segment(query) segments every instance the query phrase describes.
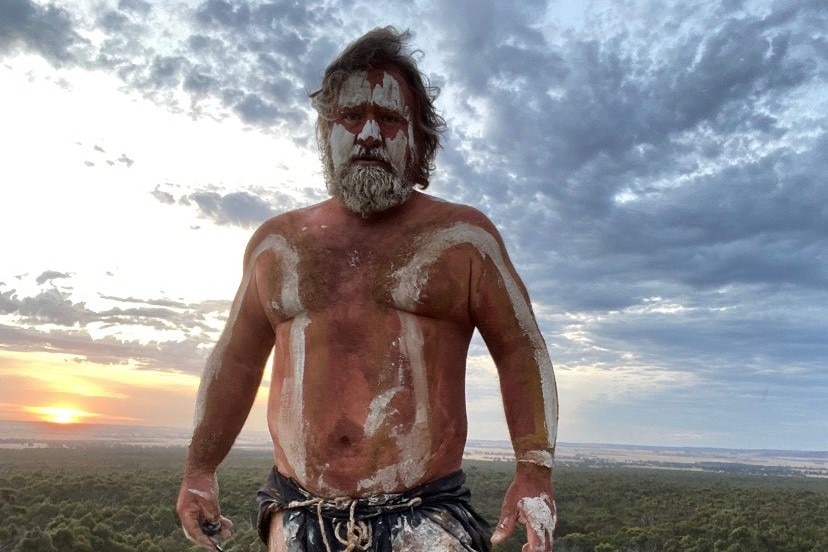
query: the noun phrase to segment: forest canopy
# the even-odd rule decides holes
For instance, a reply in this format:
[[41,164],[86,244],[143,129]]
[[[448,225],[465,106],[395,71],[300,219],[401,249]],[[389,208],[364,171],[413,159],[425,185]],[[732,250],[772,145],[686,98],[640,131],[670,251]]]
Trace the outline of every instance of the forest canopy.
[[[828,480],[815,478],[758,476],[673,470],[637,469],[568,465],[555,467],[555,483],[559,523],[555,541],[555,552],[826,552],[828,544]],[[196,552],[179,529],[173,507],[179,486],[184,454],[182,447],[97,446],[93,447],[3,450],[0,459],[0,552]],[[223,513],[235,521],[236,533],[223,549],[227,551],[263,552],[251,522],[255,493],[271,466],[270,454],[259,451],[234,451],[219,470]],[[465,467],[475,506],[493,524],[497,521],[501,500],[515,468],[510,462],[467,461]],[[523,535],[495,548],[496,552],[517,552]]]

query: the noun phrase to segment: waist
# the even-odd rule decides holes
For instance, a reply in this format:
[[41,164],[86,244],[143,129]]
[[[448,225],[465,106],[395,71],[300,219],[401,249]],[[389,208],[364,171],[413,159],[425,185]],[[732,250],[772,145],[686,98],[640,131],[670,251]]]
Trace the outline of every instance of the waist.
[[360,497],[342,496],[333,498],[318,496],[294,480],[282,474],[274,467],[265,485],[259,492],[259,501],[272,501],[278,510],[306,509],[330,519],[369,519],[386,513],[439,503],[454,502],[469,503],[470,494],[465,485],[465,473],[459,470],[434,480],[397,493],[377,493]]

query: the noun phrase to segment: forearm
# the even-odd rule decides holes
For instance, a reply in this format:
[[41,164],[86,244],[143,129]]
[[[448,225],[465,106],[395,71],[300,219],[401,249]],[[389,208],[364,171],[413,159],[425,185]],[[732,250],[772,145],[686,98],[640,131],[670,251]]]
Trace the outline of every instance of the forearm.
[[261,371],[226,359],[217,370],[205,370],[199,391],[197,413],[185,467],[185,473],[190,474],[212,473],[228,454],[236,438],[243,427],[255,399],[261,379]]
[[501,374],[501,386],[504,402],[506,417],[517,462],[524,464],[531,464],[552,468],[556,443],[558,415],[557,389],[551,363],[545,350],[541,351],[535,350],[530,355],[525,352],[517,352],[506,362]]

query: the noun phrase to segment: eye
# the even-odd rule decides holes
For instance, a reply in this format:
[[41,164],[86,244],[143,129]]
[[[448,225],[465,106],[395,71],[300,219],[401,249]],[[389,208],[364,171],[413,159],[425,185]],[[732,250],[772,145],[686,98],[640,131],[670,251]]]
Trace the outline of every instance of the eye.
[[392,124],[401,125],[405,122],[403,118],[397,115],[389,114],[385,114],[380,117],[380,122],[387,124]]
[[362,120],[362,116],[358,113],[354,112],[346,112],[339,115],[343,120],[347,122],[358,122]]

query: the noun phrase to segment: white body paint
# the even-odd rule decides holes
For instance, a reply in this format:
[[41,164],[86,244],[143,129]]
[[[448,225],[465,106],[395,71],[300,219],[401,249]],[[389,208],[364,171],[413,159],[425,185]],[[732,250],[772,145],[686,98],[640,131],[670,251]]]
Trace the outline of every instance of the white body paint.
[[[386,492],[393,490],[400,482],[409,487],[417,484],[425,473],[431,452],[431,434],[428,421],[428,387],[425,363],[423,356],[423,335],[416,316],[406,312],[397,312],[402,327],[399,342],[400,351],[408,361],[409,375],[415,403],[415,416],[412,426],[406,433],[401,433],[401,428],[394,428],[390,434],[396,439],[399,462],[395,464],[379,470],[369,478],[358,482],[357,487],[359,491],[379,489]],[[405,366],[402,362],[398,368],[396,380],[398,385],[390,389],[372,401],[364,428],[365,435],[370,436],[386,424],[395,411],[389,409],[387,405],[396,394],[404,389],[403,384],[406,378],[404,372]]]
[[459,539],[463,539],[467,544],[471,544],[471,539],[458,523],[453,524],[452,530],[458,533],[456,536],[447,532],[444,528],[428,518],[423,519],[416,527],[412,526],[407,519],[402,518],[402,525],[396,533],[396,536],[392,542],[392,552],[432,552],[436,551],[445,552],[464,552],[468,550]]
[[523,514],[527,530],[533,530],[543,545],[547,544],[547,534],[551,540],[557,523],[556,507],[554,501],[551,502],[551,509],[549,503],[549,496],[542,493],[540,497],[530,497],[521,499],[518,503],[518,507]]
[[190,493],[200,497],[206,500],[212,500],[214,495],[211,493],[202,491],[197,489],[190,488],[186,490]]
[[392,275],[398,283],[392,291],[393,301],[402,308],[413,311],[430,276],[429,268],[443,252],[457,245],[468,244],[474,247],[484,258],[489,257],[497,269],[505,287],[519,325],[532,344],[535,359],[540,370],[541,384],[545,409],[545,422],[549,448],[554,448],[556,440],[558,412],[556,384],[552,364],[541,335],[534,320],[530,306],[522,294],[506,263],[497,240],[490,234],[481,228],[467,223],[459,223],[451,227],[434,232],[423,244],[407,264]]
[[198,391],[194,419],[194,427],[198,427],[203,419],[208,391],[214,382],[223,362],[224,352],[230,340],[238,315],[242,300],[247,291],[256,261],[263,252],[270,250],[276,252],[282,262],[282,270],[285,279],[280,296],[281,305],[275,302],[271,302],[271,308],[285,312],[297,313],[303,310],[299,299],[298,274],[296,268],[298,264],[298,256],[296,252],[287,242],[285,238],[279,235],[268,235],[253,252],[247,265],[244,270],[242,281],[231,308],[226,325],[213,351],[207,360]]
[[530,463],[549,468],[553,468],[554,460],[553,454],[546,450],[537,450],[521,453],[517,458],[517,462],[523,462]]
[[[273,251],[281,262],[282,284],[278,300],[272,300],[269,306],[282,317],[294,317],[291,322],[290,349],[292,373],[283,383],[282,398],[282,406],[285,410],[280,417],[280,428],[289,427],[303,424],[303,396],[302,389],[304,377],[305,349],[304,333],[309,321],[300,300],[298,267],[299,257],[296,251],[283,236],[274,234],[266,236],[252,254],[249,262],[245,269],[241,285],[235,299],[224,330],[206,365],[199,388],[194,426],[198,426],[203,419],[206,397],[221,367],[225,351],[233,330],[243,298],[247,291],[256,261],[263,252]],[[285,453],[298,475],[304,476],[306,453],[303,440],[290,440],[285,447]]]
[[[278,434],[291,435],[295,434],[295,428],[300,427],[300,434],[305,432],[304,407],[305,330],[311,322],[306,313],[302,313],[294,318],[291,322],[290,333],[290,347],[291,373],[283,380],[280,399],[281,409],[277,430]],[[289,464],[301,480],[306,480],[307,474],[306,460],[307,456],[304,439],[298,438],[279,440]]]
[[399,391],[405,389],[401,386],[396,386],[382,393],[378,396],[374,398],[369,406],[368,413],[364,426],[364,433],[366,437],[372,437],[387,419],[397,411],[389,410],[388,404]]

